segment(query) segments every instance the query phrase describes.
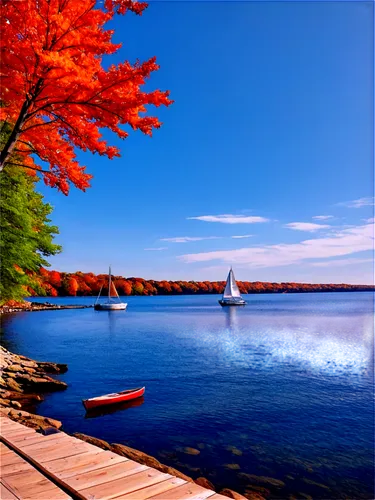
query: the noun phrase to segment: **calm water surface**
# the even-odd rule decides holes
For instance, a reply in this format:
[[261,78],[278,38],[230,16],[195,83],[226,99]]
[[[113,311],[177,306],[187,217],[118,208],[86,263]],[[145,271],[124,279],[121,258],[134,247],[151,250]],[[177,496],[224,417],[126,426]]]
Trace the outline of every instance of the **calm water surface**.
[[[65,431],[87,433],[111,442],[125,443],[148,453],[194,477],[205,476],[218,485],[230,487],[244,492],[248,484],[255,483],[246,473],[284,481],[285,487],[268,486],[266,480],[257,481],[270,490],[272,498],[306,498],[306,494],[319,499],[373,499],[374,442],[373,343],[373,293],[360,293],[346,293],[251,295],[245,308],[221,308],[217,303],[218,296],[189,296],[127,297],[128,311],[97,312],[92,309],[52,311],[7,315],[3,321],[3,343],[11,350],[37,359],[68,363],[69,371],[60,378],[70,385],[65,392],[48,395],[39,408],[40,413],[62,420]],[[145,384],[146,392],[143,403],[114,413],[86,418],[81,399]],[[57,303],[93,303],[94,298],[47,299]],[[200,455],[188,455],[183,451],[186,446],[200,450]]]

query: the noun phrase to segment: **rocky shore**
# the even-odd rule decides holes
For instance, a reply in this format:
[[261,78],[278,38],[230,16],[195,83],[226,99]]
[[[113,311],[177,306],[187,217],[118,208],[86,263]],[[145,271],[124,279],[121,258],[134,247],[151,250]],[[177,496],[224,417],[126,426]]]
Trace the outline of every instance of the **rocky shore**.
[[[53,427],[61,430],[63,425],[60,421],[34,413],[36,405],[43,400],[43,392],[59,391],[68,388],[66,383],[52,378],[49,374],[61,374],[67,371],[67,365],[57,363],[36,361],[22,355],[15,354],[0,346],[0,365],[1,369],[0,386],[0,413],[18,422],[41,431]],[[255,490],[246,491],[245,496],[227,488],[217,491],[215,487],[208,479],[201,477],[194,479],[167,465],[162,464],[155,458],[140,451],[118,443],[110,444],[100,439],[76,432],[73,436],[106,450],[108,450],[148,466],[191,482],[195,482],[201,486],[218,492],[227,497],[237,500],[264,500],[263,496]]]
[[12,301],[0,306],[0,314],[19,312],[32,312],[48,310],[73,309],[81,309],[92,308],[94,305],[58,305],[47,302],[42,303],[38,302],[31,302],[27,301],[19,302]]

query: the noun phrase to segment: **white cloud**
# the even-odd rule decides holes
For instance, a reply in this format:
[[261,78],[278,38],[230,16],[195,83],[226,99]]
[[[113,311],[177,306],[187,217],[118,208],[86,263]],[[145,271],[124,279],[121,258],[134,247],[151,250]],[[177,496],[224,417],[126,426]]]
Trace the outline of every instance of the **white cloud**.
[[362,198],[345,202],[341,202],[336,204],[338,206],[344,206],[350,208],[360,208],[366,206],[374,206],[374,197],[364,197]]
[[238,235],[232,236],[230,237],[234,239],[238,239],[249,238],[253,236],[254,235],[248,234],[250,235]]
[[345,229],[332,233],[328,236],[312,239],[305,240],[299,243],[270,245],[244,248],[233,250],[227,250],[180,255],[179,259],[187,263],[194,262],[200,262],[219,261],[230,264],[242,265],[242,267],[259,268],[276,267],[290,265],[302,262],[309,259],[325,259],[353,254],[354,253],[373,249],[374,241],[372,224],[364,225]]
[[167,250],[168,247],[155,247],[153,248],[146,248],[143,250],[148,251],[158,251]]
[[222,237],[215,236],[211,236],[209,237],[179,237],[167,238],[163,238],[159,241],[164,241],[176,243],[182,243],[198,241],[206,240],[221,239]]
[[216,222],[228,224],[240,224],[238,223],[247,224],[258,223],[269,222],[269,219],[263,217],[257,216],[234,215],[232,214],[224,214],[220,215],[206,215],[194,217],[189,217],[186,219],[193,220],[199,220],[209,222]]
[[335,216],[329,215],[319,215],[317,216],[313,216],[312,219],[321,220],[327,220],[332,218]]
[[332,267],[343,266],[366,263],[373,262],[373,259],[369,258],[368,259],[352,258],[347,258],[349,259],[328,260],[330,261],[317,262],[311,263],[311,266],[318,267]]
[[373,217],[374,218],[365,219],[365,222],[372,223],[374,223],[375,222],[375,218]]
[[294,223],[289,223],[284,226],[285,227],[295,230],[311,232],[314,232],[321,229],[329,228],[332,226],[328,225],[302,222],[292,222]]

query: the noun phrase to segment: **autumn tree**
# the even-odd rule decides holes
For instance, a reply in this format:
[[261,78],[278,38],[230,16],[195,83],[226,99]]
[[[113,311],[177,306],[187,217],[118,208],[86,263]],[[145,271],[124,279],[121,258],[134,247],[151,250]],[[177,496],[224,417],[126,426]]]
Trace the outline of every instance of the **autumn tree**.
[[63,291],[65,295],[74,296],[76,296],[78,291],[79,287],[78,283],[75,277],[72,274],[71,276],[67,275],[63,280],[62,285]]
[[[11,126],[11,132],[0,153],[0,171],[9,166],[24,167],[40,172],[46,184],[58,188],[66,195],[71,184],[83,190],[88,187],[91,176],[76,159],[75,148],[106,156],[111,159],[119,154],[119,150],[102,139],[101,129],[109,129],[122,139],[128,136],[124,125],[152,136],[152,130],[162,125],[157,118],[147,115],[148,106],[170,105],[169,93],[158,90],[146,93],[142,88],[149,76],[159,68],[154,57],[144,62],[131,63],[127,61],[104,69],[103,57],[117,52],[122,45],[111,42],[113,31],[104,27],[117,14],[124,14],[129,10],[141,15],[147,4],[129,0],[105,0],[99,4],[93,0],[1,0],[1,67],[0,120]],[[17,161],[11,156],[17,152]]]
[[61,287],[61,276],[59,272],[55,271],[51,271],[48,276],[48,280],[50,284],[51,285],[55,288],[57,288]]

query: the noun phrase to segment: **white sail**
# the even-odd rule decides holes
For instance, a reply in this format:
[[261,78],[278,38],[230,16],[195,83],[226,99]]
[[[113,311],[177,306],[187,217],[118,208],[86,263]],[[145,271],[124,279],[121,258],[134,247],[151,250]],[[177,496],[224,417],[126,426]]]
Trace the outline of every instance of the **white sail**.
[[223,299],[235,298],[239,298],[241,297],[239,289],[236,283],[233,271],[232,272],[232,268],[229,272],[225,288],[223,295]]
[[[127,303],[122,303],[119,296],[113,280],[112,278],[111,267],[109,267],[108,284],[108,297],[107,301],[103,303],[99,303],[99,299],[104,285],[102,285],[100,289],[99,294],[94,305],[95,310],[123,310],[127,308]],[[118,302],[112,299],[111,292],[113,288],[115,293],[115,297],[117,297]]]

